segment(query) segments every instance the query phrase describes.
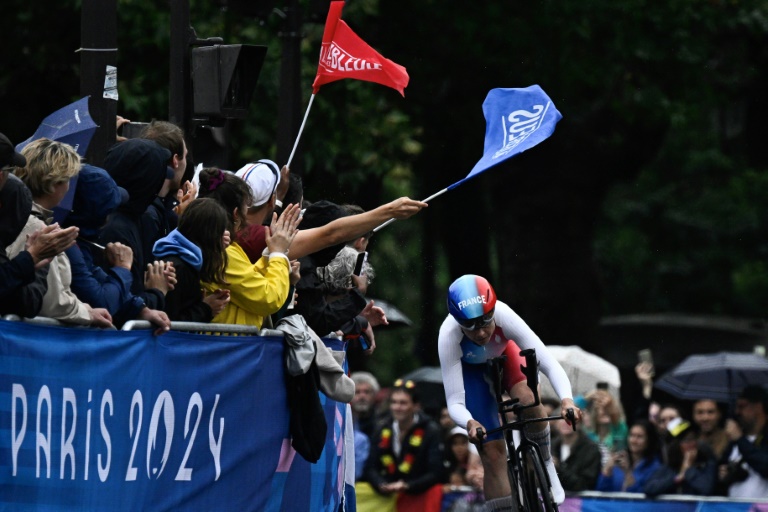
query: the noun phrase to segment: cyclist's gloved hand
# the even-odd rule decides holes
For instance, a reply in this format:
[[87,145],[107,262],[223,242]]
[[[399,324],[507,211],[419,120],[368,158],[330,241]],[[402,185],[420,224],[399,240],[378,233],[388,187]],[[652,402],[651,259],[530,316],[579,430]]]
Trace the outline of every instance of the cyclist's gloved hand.
[[568,409],[572,409],[575,417],[576,423],[581,423],[582,419],[582,411],[576,406],[571,398],[564,398],[561,403],[561,416],[566,419],[570,426],[570,423],[567,416]]
[[477,429],[480,428],[483,432],[487,432],[486,431],[485,427],[479,422],[473,419],[470,419],[467,424],[467,430],[469,437],[470,442],[477,444],[482,443],[484,439],[478,437]]

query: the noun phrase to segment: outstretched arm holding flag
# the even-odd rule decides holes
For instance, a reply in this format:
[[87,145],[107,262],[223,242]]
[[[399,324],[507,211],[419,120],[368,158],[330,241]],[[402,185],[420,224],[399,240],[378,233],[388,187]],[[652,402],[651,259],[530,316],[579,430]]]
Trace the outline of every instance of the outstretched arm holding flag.
[[404,97],[404,90],[410,80],[405,68],[382,56],[361,39],[341,18],[344,1],[332,1],[330,7],[324,31],[317,73],[313,85],[313,92],[287,164],[289,167],[296,150],[315,96],[322,85],[346,78],[375,82],[395,89]]
[[[488,94],[483,104],[483,110],[486,121],[486,130],[483,155],[466,177],[428,197],[422,201],[427,202],[444,193],[455,188],[501,162],[529,149],[546,139],[554,132],[555,126],[562,116],[545,92],[537,84],[524,88],[502,88],[492,89]],[[374,233],[395,220],[392,219],[374,229]]]

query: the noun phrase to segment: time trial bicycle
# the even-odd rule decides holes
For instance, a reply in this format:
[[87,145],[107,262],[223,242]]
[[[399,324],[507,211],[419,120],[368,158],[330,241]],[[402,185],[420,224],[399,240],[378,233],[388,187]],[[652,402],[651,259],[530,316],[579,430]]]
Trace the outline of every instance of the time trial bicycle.
[[[554,416],[535,418],[522,418],[522,411],[538,406],[541,402],[538,391],[538,363],[534,349],[527,349],[520,352],[526,363],[521,369],[526,378],[527,385],[533,393],[534,401],[528,404],[523,404],[516,398],[505,398],[502,382],[504,364],[506,360],[505,355],[490,359],[488,363],[490,367],[493,387],[502,426],[490,430],[486,433],[481,427],[476,432],[478,438],[483,439],[486,435],[502,431],[507,449],[507,471],[513,496],[515,496],[519,512],[557,512],[558,508],[551,489],[551,484],[539,446],[528,437],[525,426],[532,423],[562,420],[562,416]],[[567,409],[567,418],[575,431],[576,423],[573,409]],[[516,419],[510,422],[507,416],[509,412],[514,413]],[[513,431],[519,431],[519,438],[516,444]]]

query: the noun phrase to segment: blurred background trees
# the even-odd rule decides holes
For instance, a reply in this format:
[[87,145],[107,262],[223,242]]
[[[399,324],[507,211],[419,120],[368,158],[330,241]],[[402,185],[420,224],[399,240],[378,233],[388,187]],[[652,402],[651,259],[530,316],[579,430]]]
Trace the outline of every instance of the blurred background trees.
[[[682,312],[762,319],[768,293],[768,210],[762,206],[768,190],[768,162],[761,124],[766,116],[768,1],[684,1],[609,0],[457,3],[432,0],[348,0],[342,17],[369,45],[408,69],[411,79],[405,97],[376,84],[347,80],[324,86],[315,102],[302,138],[306,199],[325,198],[371,208],[401,195],[424,198],[465,176],[482,154],[485,124],[480,106],[490,88],[541,85],[564,116],[550,140],[432,202],[428,210],[407,222],[397,222],[375,235],[370,251],[379,276],[370,288],[370,295],[391,301],[414,321],[414,327],[378,331],[379,351],[367,365],[386,381],[421,364],[436,364],[436,333],[445,314],[444,293],[451,280],[466,272],[489,276],[501,297],[522,315],[547,344],[576,344],[600,354],[599,318],[630,313]],[[15,142],[27,138],[45,115],[78,98],[80,2],[73,0],[41,3],[7,0],[0,24],[6,37],[0,79],[1,130]],[[281,3],[267,17],[250,18],[219,2],[191,1],[191,22],[200,37],[222,36],[226,43],[265,44],[269,49],[247,120],[229,122],[227,140],[233,170],[252,158],[275,157],[280,83]],[[168,117],[169,8],[166,2],[120,0],[118,4],[118,113],[137,122]],[[302,107],[307,105],[317,64],[327,2],[302,0]]]

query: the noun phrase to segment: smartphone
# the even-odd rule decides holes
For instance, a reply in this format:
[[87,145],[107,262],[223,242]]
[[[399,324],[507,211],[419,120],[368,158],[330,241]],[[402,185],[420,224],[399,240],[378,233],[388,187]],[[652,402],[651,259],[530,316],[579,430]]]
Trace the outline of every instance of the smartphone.
[[356,264],[353,273],[356,276],[360,276],[362,272],[364,264],[367,259],[367,255],[368,255],[367,251],[358,253]]
[[[652,368],[654,364],[653,361],[652,353],[651,349],[646,348],[638,351],[638,361],[641,363],[647,363],[651,365]],[[651,371],[651,376],[653,376],[655,372]]]
[[128,139],[138,138],[141,132],[149,123],[145,122],[131,122],[123,125],[120,131],[122,136]]
[[608,382],[597,382],[596,387],[598,389],[603,390],[607,390],[609,389],[609,385]]

